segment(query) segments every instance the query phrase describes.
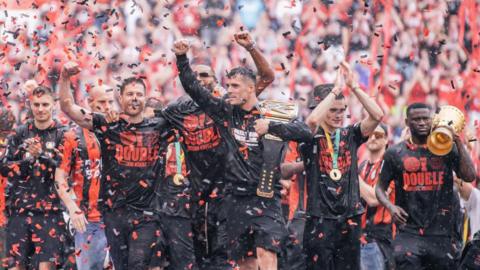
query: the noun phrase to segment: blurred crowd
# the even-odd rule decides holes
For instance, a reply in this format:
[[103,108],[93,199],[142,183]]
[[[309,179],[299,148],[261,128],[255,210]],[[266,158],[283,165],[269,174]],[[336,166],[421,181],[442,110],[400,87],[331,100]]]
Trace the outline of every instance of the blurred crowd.
[[[391,129],[392,141],[398,141],[404,126],[404,110],[407,104],[414,102],[425,102],[436,107],[443,104],[453,105],[465,112],[467,120],[467,138],[472,140],[479,135],[480,103],[479,85],[474,83],[480,79],[479,17],[480,0],[451,1],[424,0],[420,1],[380,0],[365,1],[343,0],[300,1],[296,0],[176,0],[164,1],[144,0],[24,1],[2,0],[0,16],[0,90],[2,102],[14,110],[19,121],[24,121],[29,115],[23,103],[33,81],[56,88],[61,64],[68,60],[80,62],[83,71],[79,78],[90,78],[77,82],[77,99],[81,100],[94,84],[118,85],[122,79],[134,75],[146,77],[150,98],[166,104],[183,94],[175,68],[173,54],[170,50],[174,41],[182,37],[191,40],[193,62],[211,65],[221,83],[227,70],[238,65],[254,66],[246,52],[233,42],[233,33],[243,29],[251,31],[259,47],[271,62],[276,72],[276,79],[261,97],[265,99],[294,100],[305,108],[314,85],[334,82],[339,62],[345,59],[353,66],[363,88],[378,99],[387,116],[386,122]],[[357,100],[353,97],[349,102],[349,122],[360,119],[362,112]]]

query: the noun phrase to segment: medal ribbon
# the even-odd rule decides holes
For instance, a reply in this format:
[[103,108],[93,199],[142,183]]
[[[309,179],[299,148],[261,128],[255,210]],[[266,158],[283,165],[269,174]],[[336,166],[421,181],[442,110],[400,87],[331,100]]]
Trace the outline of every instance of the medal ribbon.
[[176,164],[177,170],[177,174],[182,174],[182,166],[181,157],[180,146],[179,142],[175,142],[174,144],[175,144]]
[[325,129],[324,129],[330,154],[331,154],[332,158],[332,163],[333,161],[332,168],[334,169],[338,169],[338,157],[339,151],[340,133],[340,129],[336,129],[335,134],[335,138],[334,145],[332,145],[331,137],[330,136],[329,132]]

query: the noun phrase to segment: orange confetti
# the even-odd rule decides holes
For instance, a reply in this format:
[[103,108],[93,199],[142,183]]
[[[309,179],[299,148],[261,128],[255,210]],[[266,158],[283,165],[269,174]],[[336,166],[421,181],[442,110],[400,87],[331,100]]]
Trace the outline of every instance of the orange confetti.
[[138,238],[138,235],[136,231],[133,231],[132,234],[132,239],[135,240]]

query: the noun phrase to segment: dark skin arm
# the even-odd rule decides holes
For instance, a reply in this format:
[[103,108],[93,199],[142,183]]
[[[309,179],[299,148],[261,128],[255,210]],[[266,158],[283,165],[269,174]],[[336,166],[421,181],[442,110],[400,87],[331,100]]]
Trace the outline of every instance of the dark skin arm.
[[404,209],[399,206],[392,204],[386,194],[388,186],[388,184],[386,185],[382,182],[384,181],[379,181],[375,189],[375,193],[378,201],[388,209],[392,216],[393,221],[398,225],[402,225],[406,224],[408,216],[408,215]]
[[266,59],[259,50],[255,47],[255,43],[249,33],[245,31],[234,34],[236,42],[247,50],[250,54],[254,62],[258,72],[256,83],[256,96],[260,95],[265,88],[272,83],[275,77],[273,70]]

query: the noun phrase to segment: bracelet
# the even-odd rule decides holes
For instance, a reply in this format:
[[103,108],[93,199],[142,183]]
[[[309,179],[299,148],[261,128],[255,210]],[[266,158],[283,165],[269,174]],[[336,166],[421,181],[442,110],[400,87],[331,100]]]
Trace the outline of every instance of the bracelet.
[[250,51],[256,48],[256,43],[254,42],[249,46],[244,48],[248,51]]

